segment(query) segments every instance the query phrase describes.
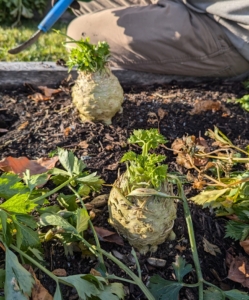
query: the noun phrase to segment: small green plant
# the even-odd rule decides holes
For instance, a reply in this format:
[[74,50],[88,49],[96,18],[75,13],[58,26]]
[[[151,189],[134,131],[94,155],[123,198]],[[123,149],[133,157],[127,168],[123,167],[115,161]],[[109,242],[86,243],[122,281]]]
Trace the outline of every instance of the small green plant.
[[70,71],[74,66],[80,71],[89,73],[93,72],[102,71],[105,67],[108,61],[110,54],[109,46],[107,42],[99,42],[95,45],[90,43],[90,40],[87,36],[87,38],[76,41],[70,38],[68,39],[72,40],[65,43],[72,43],[77,45],[71,49],[67,63],[66,63]]
[[138,144],[142,149],[142,154],[137,154],[132,151],[125,153],[120,162],[126,162],[127,168],[127,175],[129,178],[128,184],[129,182],[129,192],[139,187],[144,187],[151,188],[160,189],[163,182],[165,182],[167,174],[167,164],[161,164],[167,157],[163,155],[158,155],[154,153],[149,153],[150,150],[158,148],[160,144],[164,144],[168,141],[160,134],[159,134],[157,129],[151,129],[149,130],[134,130],[132,136],[127,140],[131,144]]
[[249,94],[244,95],[242,98],[236,99],[235,98],[235,103],[239,103],[244,110],[249,111]]
[[[240,104],[243,109],[247,111],[249,111],[249,94],[247,94],[242,97],[234,100],[230,100],[227,102],[232,102]],[[249,79],[243,82],[243,84],[244,88],[248,90],[249,90]]]
[[19,1],[13,0],[0,0],[0,5],[1,9],[0,14],[0,23],[13,22],[14,22],[13,26],[14,26],[20,23],[22,17],[30,19],[34,16],[33,12],[36,11],[41,15],[43,11],[47,2],[46,0],[17,0]]

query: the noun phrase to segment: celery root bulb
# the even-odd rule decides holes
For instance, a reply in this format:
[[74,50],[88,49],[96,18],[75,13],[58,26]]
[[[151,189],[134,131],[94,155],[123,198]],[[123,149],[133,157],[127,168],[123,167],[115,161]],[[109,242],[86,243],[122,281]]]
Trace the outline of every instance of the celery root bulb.
[[107,66],[104,70],[91,73],[82,72],[78,71],[78,77],[72,89],[72,96],[73,102],[79,112],[80,117],[82,121],[101,121],[107,124],[111,124],[111,120],[114,115],[118,112],[122,112],[122,105],[124,96],[123,94],[123,90],[117,78],[112,73],[110,69]]
[[[124,236],[132,246],[136,248],[140,253],[144,254],[148,252],[155,252],[159,244],[163,243],[166,239],[170,239],[174,238],[174,234],[172,230],[176,216],[176,206],[173,199],[167,199],[155,196],[143,197],[132,197],[126,198],[125,194],[127,195],[125,188],[127,185],[127,181],[126,172],[116,180],[110,193],[108,202],[109,214],[109,223],[116,229],[118,233]],[[165,184],[165,187],[161,189],[161,192],[167,193]]]

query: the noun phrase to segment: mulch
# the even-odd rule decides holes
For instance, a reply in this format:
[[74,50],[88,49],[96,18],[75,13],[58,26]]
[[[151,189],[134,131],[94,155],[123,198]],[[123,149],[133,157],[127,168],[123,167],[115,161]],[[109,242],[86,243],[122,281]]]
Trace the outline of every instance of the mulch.
[[[141,129],[158,128],[168,141],[168,148],[176,138],[185,135],[205,136],[206,131],[216,126],[238,146],[244,146],[249,144],[249,113],[232,103],[227,103],[227,100],[242,97],[246,92],[241,83],[227,83],[214,81],[206,83],[186,83],[182,84],[175,82],[159,86],[135,87],[124,87],[125,95],[122,114],[117,114],[113,119],[112,125],[108,126],[100,123],[82,123],[78,117],[77,112],[72,105],[70,93],[67,86],[63,88],[64,92],[54,95],[51,100],[38,102],[31,100],[29,96],[37,91],[36,87],[27,86],[14,90],[0,91],[0,129],[6,129],[6,133],[0,131],[0,159],[10,156],[16,157],[25,156],[31,159],[47,157],[49,153],[59,147],[71,150],[86,163],[90,172],[97,172],[109,185],[113,183],[117,176],[119,170],[124,171],[124,165],[119,164],[122,155],[132,147],[127,144],[127,139],[134,129]],[[228,249],[237,255],[246,255],[238,243],[228,238],[224,238],[226,219],[217,217],[210,211],[190,203],[200,261],[204,278],[208,281],[225,290],[235,288],[246,291],[241,285],[227,279],[228,269],[225,262],[226,253]],[[159,246],[156,253],[139,256],[144,282],[152,275],[157,274],[168,280],[174,280],[175,276],[171,265],[177,255],[182,255],[188,262],[193,264],[191,254],[186,224],[184,218],[182,206],[178,202],[178,211],[174,229],[176,236],[175,241],[167,241]],[[79,251],[66,257],[62,246],[55,242],[43,245],[47,268],[51,269],[64,268],[68,275],[90,272],[97,262],[93,257],[83,257]],[[101,241],[102,248],[117,255],[136,273],[134,261],[130,254],[131,248],[127,241],[123,246]],[[209,110],[194,114],[190,113],[199,101],[210,100],[220,101],[226,108],[216,111]],[[96,211],[94,225],[115,231],[108,223],[108,210],[106,205]],[[186,174],[186,170],[177,166],[173,152],[161,147],[158,152],[167,156],[166,162],[169,166],[169,170]],[[126,287],[127,299],[144,299],[142,292],[133,284],[124,283]],[[198,295],[196,289],[182,289],[180,300],[198,300]],[[220,251],[216,256],[204,251],[203,244],[203,237],[213,244],[219,247]],[[52,281],[39,272],[38,277],[52,294],[55,288]],[[124,277],[124,272],[115,266],[111,261],[107,260],[107,267],[109,272]],[[147,263],[149,257],[166,260],[166,266],[162,268]],[[63,288],[64,298],[72,300],[78,298],[75,290],[70,288]],[[196,283],[196,275],[194,271],[185,277],[185,282]],[[186,184],[185,191],[187,196],[191,196],[197,192]],[[110,190],[110,186],[105,186],[101,194],[107,194]],[[158,115],[159,109],[164,110],[164,116],[161,120]]]

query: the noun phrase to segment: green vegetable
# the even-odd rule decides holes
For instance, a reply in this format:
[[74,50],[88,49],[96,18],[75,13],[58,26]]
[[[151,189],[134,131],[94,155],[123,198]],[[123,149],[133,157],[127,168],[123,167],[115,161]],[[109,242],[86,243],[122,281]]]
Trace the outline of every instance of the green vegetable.
[[[172,230],[176,216],[176,209],[173,198],[171,189],[171,185],[167,182],[167,165],[161,163],[167,158],[163,155],[158,155],[154,153],[149,153],[150,150],[155,149],[161,144],[166,143],[166,139],[154,128],[149,130],[134,130],[133,135],[128,139],[128,143],[137,144],[142,148],[142,154],[137,154],[132,151],[127,152],[123,157],[121,161],[126,163],[127,167],[127,171],[116,180],[111,191],[108,204],[110,217],[108,222],[121,234],[128,239],[129,243],[136,248],[142,253],[146,253],[148,251],[155,252],[158,245],[164,242],[166,238],[173,238],[174,234]],[[165,194],[169,194],[168,199],[165,199]]]
[[157,129],[152,129],[148,130],[134,130],[133,135],[127,140],[131,144],[138,144],[142,149],[142,154],[136,154],[135,152],[131,151],[128,152],[122,157],[121,162],[127,162],[127,173],[129,178],[128,183],[129,181],[129,192],[133,190],[138,187],[149,187],[157,189],[160,189],[161,185],[165,180],[167,175],[167,165],[161,164],[167,157],[163,155],[151,154],[148,152],[152,149],[156,149],[160,144],[165,144],[167,141],[162,135],[158,133]]
[[90,43],[90,39],[88,38],[77,41],[70,38],[71,41],[65,43],[73,43],[75,47],[71,49],[68,60],[66,64],[70,71],[73,67],[77,67],[79,71],[90,73],[104,70],[109,58],[110,54],[109,46],[107,42],[99,42],[95,45]]

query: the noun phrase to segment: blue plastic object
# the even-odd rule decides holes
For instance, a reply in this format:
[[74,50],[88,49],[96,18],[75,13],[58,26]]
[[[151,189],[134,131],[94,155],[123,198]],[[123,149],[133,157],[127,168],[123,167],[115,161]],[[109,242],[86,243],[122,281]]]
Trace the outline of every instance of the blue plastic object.
[[38,29],[42,30],[43,32],[47,32],[56,22],[64,13],[66,10],[74,0],[59,0],[53,7],[41,22],[38,26]]

